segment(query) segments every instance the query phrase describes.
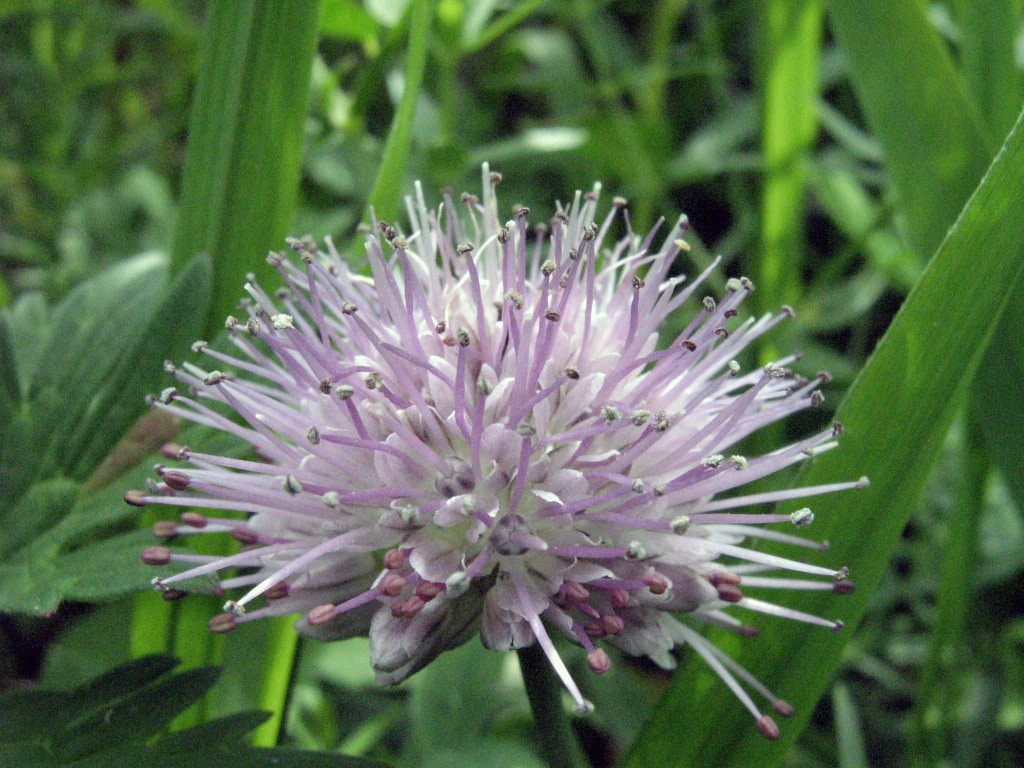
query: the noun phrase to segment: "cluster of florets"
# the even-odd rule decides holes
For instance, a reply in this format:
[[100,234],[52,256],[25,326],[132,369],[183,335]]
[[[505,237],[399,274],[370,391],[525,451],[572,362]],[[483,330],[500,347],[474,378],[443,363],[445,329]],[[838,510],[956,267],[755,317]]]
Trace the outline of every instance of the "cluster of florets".
[[[855,487],[865,481],[715,498],[834,446],[838,425],[766,455],[746,458],[732,447],[757,429],[820,402],[819,383],[793,375],[786,360],[744,373],[735,357],[792,312],[734,321],[752,286],[747,279],[730,279],[720,299],[694,295],[715,264],[688,283],[669,271],[687,246],[685,217],[660,242],[633,234],[622,198],[598,221],[598,187],[557,211],[549,224],[530,228],[525,207],[502,223],[494,191],[501,177],[484,168],[482,201],[468,194],[429,210],[419,189],[409,204],[409,235],[381,221],[365,239],[372,277],[353,273],[328,240],[324,252],[310,239],[290,241],[291,252],[269,255],[287,286],[272,297],[250,280],[244,319],[227,318],[233,354],[196,342],[218,369],[167,366],[180,383],[153,400],[156,407],[242,438],[255,454],[246,460],[167,445],[164,455],[191,466],[160,466],[146,491],[129,491],[128,502],[228,510],[249,516],[215,518],[193,511],[155,527],[160,537],[224,531],[245,545],[236,555],[215,558],[153,546],[143,554],[147,563],[183,562],[192,567],[155,583],[171,599],[198,577],[213,578],[217,590],[246,589],[209,623],[217,633],[262,616],[299,614],[298,631],[327,640],[369,634],[372,664],[383,682],[398,682],[478,632],[487,648],[506,651],[539,642],[582,712],[590,707],[551,641],[554,630],[584,648],[589,669],[602,674],[612,664],[604,643],[673,667],[673,647],[688,643],[708,662],[753,713],[764,735],[777,737],[777,725],[757,707],[736,678],[767,697],[781,715],[792,710],[689,625],[693,620],[755,635],[730,609],[783,616],[835,629],[842,625],[746,595],[748,589],[853,589],[844,572],[743,547],[745,538],[758,538],[821,549],[821,545],[765,525],[807,526],[813,513],[772,514],[744,508]],[[699,309],[673,341],[659,345],[658,328],[691,299]],[[617,218],[625,222],[626,236],[605,245]],[[819,579],[779,579],[771,571],[794,571]]]

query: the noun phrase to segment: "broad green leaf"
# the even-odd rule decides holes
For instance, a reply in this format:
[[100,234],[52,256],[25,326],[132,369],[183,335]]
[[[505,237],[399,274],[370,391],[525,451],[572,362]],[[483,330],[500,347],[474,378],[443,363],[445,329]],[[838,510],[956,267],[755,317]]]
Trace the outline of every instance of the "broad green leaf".
[[276,768],[387,768],[381,762],[337,755],[281,749],[261,749],[245,746],[241,739],[265,719],[266,713],[250,711],[231,715],[151,741],[175,715],[210,688],[216,680],[219,671],[213,668],[196,669],[169,675],[177,661],[167,656],[152,656],[126,663],[71,691],[35,691],[0,694],[0,768],[108,768],[128,766],[135,768]]
[[1020,37],[1024,20],[1024,8],[1018,0],[954,0],[951,4],[960,28],[959,51],[964,79],[993,135],[1002,135],[1011,128],[1024,100],[1024,73],[1020,65]]
[[271,285],[276,284],[276,272],[263,261],[268,250],[281,248],[292,219],[296,200],[310,71],[317,37],[318,0],[296,0],[282,3],[253,0],[213,0],[208,4],[198,79],[193,99],[177,229],[172,254],[172,267],[179,272],[197,253],[209,253],[214,266],[213,300],[206,327],[213,330],[238,302],[247,272]]
[[[817,458],[802,479],[808,485],[868,475],[873,483],[869,488],[832,497],[821,503],[814,537],[831,541],[831,551],[821,561],[848,566],[860,589],[851,596],[823,599],[820,594],[786,595],[785,604],[798,610],[836,614],[850,627],[855,626],[886,567],[953,416],[955,408],[1008,299],[1018,287],[1024,266],[1024,196],[1024,133],[1021,119],[852,387],[836,415],[847,428],[839,448]],[[782,620],[768,623],[765,639],[745,642],[736,659],[796,707],[797,717],[781,724],[782,740],[770,743],[758,734],[747,714],[719,683],[713,696],[682,669],[625,762],[627,766],[663,765],[774,766],[781,761],[837,667],[849,631],[837,634]],[[687,722],[684,741],[678,733],[681,722]]]

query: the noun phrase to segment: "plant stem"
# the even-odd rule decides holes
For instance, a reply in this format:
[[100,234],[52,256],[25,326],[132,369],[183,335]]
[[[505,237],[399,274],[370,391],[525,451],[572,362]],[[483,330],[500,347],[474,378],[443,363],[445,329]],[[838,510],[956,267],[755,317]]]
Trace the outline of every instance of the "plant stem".
[[562,704],[561,695],[561,685],[539,645],[532,645],[517,650],[518,657],[531,710],[534,718],[542,756],[551,768],[584,768],[588,763],[572,729],[570,720]]
[[278,742],[284,721],[289,696],[295,674],[299,636],[293,627],[294,616],[271,619],[273,625],[268,643],[267,661],[258,703],[259,707],[272,713],[271,718],[256,730],[253,739],[253,746],[275,746]]

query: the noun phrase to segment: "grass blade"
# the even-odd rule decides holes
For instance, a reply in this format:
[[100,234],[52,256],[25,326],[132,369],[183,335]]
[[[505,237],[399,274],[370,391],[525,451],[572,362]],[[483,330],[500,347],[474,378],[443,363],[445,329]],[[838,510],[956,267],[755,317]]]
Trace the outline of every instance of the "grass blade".
[[[807,485],[868,474],[873,482],[868,489],[830,499],[814,534],[833,543],[827,562],[848,565],[860,587],[856,593],[827,604],[850,627],[858,622],[898,540],[953,416],[954,409],[1009,298],[1024,271],[1024,189],[1019,181],[1024,172],[1023,116],[852,387],[837,414],[849,429],[840,448],[818,458],[803,479]],[[781,621],[770,625],[763,641],[746,643],[736,659],[759,677],[776,685],[779,694],[797,707],[797,718],[783,724],[781,742],[768,742],[758,735],[746,712],[722,691],[698,701],[693,677],[678,675],[625,762],[626,766],[662,765],[777,766],[835,671],[849,631],[836,635]],[[821,596],[805,595],[785,601],[796,610],[822,611]],[[685,740],[680,739],[680,722],[686,722]]]
[[296,200],[309,79],[318,26],[318,0],[273,3],[256,0],[213,0],[208,4],[204,38],[189,128],[189,138],[181,189],[180,212],[172,254],[172,266],[179,269],[198,252],[209,252],[215,271],[213,298],[206,328],[213,329],[238,302],[246,272],[253,272],[268,285],[276,285],[276,274],[261,260],[269,249],[280,247],[291,223]]
[[807,157],[818,133],[818,74],[822,28],[822,3],[818,0],[786,0],[763,3],[762,10],[764,23],[762,87],[762,152],[764,160],[764,176],[761,205],[761,236],[759,266],[758,294],[762,311],[774,311],[778,306],[794,302],[801,283],[803,216]]

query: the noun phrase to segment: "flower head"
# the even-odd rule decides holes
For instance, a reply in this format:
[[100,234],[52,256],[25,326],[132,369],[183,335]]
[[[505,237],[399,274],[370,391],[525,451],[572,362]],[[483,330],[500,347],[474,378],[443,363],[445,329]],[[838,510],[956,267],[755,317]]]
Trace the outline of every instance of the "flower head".
[[[269,255],[288,287],[273,296],[249,281],[245,320],[226,320],[234,355],[197,342],[216,369],[168,366],[180,383],[153,400],[155,406],[251,443],[256,458],[242,460],[169,445],[164,454],[192,467],[158,467],[160,481],[126,496],[131,504],[154,503],[248,513],[246,520],[183,513],[180,523],[157,523],[158,536],[229,531],[246,546],[224,558],[176,553],[161,545],[145,550],[146,562],[182,561],[193,567],[155,583],[171,597],[181,596],[182,581],[213,575],[220,590],[244,589],[209,626],[220,632],[261,616],[302,613],[297,630],[323,640],[369,634],[372,664],[384,682],[398,682],[479,631],[485,646],[501,651],[539,643],[582,711],[590,708],[551,641],[555,632],[582,646],[594,674],[610,668],[605,643],[671,668],[674,646],[690,644],[736,693],[768,737],[779,733],[740,683],[765,696],[782,715],[792,710],[689,625],[692,619],[755,635],[731,610],[772,614],[835,629],[842,625],[746,595],[746,589],[852,589],[845,572],[744,548],[747,537],[821,549],[818,544],[765,525],[804,526],[814,517],[806,508],[790,515],[746,512],[745,507],[851,488],[865,481],[715,498],[834,446],[839,425],[761,457],[736,456],[733,445],[759,428],[821,401],[817,380],[803,380],[785,368],[792,358],[745,373],[733,358],[792,312],[740,321],[737,307],[754,288],[747,279],[730,280],[720,298],[708,297],[674,340],[659,345],[658,328],[696,294],[715,263],[688,284],[669,270],[686,245],[684,217],[661,239],[633,235],[621,198],[599,219],[598,187],[557,211],[550,224],[530,229],[524,207],[503,223],[494,193],[501,176],[484,168],[482,200],[466,195],[429,210],[420,190],[408,204],[409,234],[381,221],[365,239],[372,277],[353,273],[328,240],[325,253],[308,239],[290,241],[292,252]],[[606,243],[617,216],[624,218],[627,236]],[[787,570],[818,579],[762,575]]]

